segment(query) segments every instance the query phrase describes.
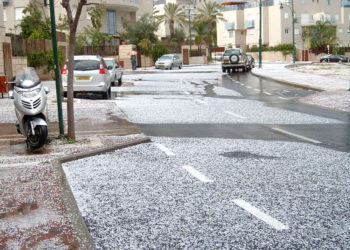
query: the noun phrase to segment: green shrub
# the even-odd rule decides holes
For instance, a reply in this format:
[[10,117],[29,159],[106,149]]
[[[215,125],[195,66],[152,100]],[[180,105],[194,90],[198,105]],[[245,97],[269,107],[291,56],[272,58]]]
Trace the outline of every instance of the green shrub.
[[169,48],[167,48],[164,44],[160,43],[157,43],[153,48],[151,52],[152,58],[154,62],[160,57],[165,54],[171,53],[170,52]]
[[[45,71],[48,72],[54,70],[54,64],[53,51],[44,51],[38,52],[35,51],[27,53],[27,56],[28,66],[33,67],[37,69],[41,67],[45,67]],[[60,50],[58,50],[58,54],[59,66],[62,67],[64,63],[65,58],[64,57],[64,53]]]

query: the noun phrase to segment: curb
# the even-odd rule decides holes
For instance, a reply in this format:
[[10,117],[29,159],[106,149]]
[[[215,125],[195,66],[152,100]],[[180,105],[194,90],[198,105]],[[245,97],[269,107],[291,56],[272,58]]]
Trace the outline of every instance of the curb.
[[58,177],[59,183],[62,189],[62,196],[69,220],[70,220],[73,226],[74,231],[77,235],[79,243],[79,249],[96,250],[95,244],[93,240],[82,216],[77,205],[72,191],[67,179],[64,171],[62,167],[62,163],[64,163],[88,157],[109,152],[116,150],[134,146],[139,144],[151,142],[151,140],[148,136],[144,138],[136,139],[129,142],[122,143],[117,145],[110,146],[85,153],[78,154],[57,159],[52,162],[52,165]]
[[305,89],[317,91],[321,92],[326,90],[319,88],[312,87],[307,85],[297,83],[290,81],[280,79],[271,77],[264,75],[251,71],[252,74],[259,77],[266,79],[273,80],[280,83],[296,87],[299,87]]

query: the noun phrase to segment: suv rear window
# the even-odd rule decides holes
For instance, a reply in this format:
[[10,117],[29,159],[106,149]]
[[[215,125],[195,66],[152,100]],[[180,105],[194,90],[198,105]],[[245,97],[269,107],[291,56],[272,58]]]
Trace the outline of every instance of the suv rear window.
[[100,68],[100,62],[95,60],[74,60],[74,70],[80,71],[97,70]]
[[226,50],[224,53],[225,57],[226,56],[234,54],[239,55],[241,51],[238,49],[229,49],[231,50]]

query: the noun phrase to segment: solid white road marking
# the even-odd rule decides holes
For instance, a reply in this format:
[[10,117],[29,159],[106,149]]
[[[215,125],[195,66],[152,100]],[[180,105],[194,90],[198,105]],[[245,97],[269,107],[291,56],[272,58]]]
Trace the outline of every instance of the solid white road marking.
[[174,156],[175,154],[163,145],[161,144],[155,143],[156,147],[160,150],[164,152],[167,156]]
[[289,135],[303,140],[314,143],[318,144],[322,143],[322,142],[306,137],[293,133],[287,131],[279,128],[272,128],[272,129],[281,133]]
[[228,114],[229,114],[238,118],[245,119],[247,118],[242,116],[241,116],[237,114],[226,110],[227,111],[223,111]]
[[202,182],[214,182],[211,180],[203,174],[191,166],[187,165],[184,166],[182,166],[182,168],[189,172],[191,175],[198,179]]
[[199,99],[194,99],[194,101],[200,104],[204,104],[208,105],[207,102],[204,101]]
[[277,220],[273,218],[259,209],[253,206],[247,202],[243,200],[239,199],[235,199],[234,202],[237,205],[253,215],[259,219],[270,225],[272,227],[277,230],[287,230],[290,228]]
[[262,93],[269,95],[273,95],[270,93],[265,91],[265,92]]

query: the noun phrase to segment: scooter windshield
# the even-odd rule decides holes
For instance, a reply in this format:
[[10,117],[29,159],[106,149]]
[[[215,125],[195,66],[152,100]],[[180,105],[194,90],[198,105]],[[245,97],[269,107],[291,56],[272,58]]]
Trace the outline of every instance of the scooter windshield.
[[28,67],[27,67],[18,71],[15,77],[16,86],[23,88],[30,88],[34,87],[40,83],[40,80],[34,68]]

